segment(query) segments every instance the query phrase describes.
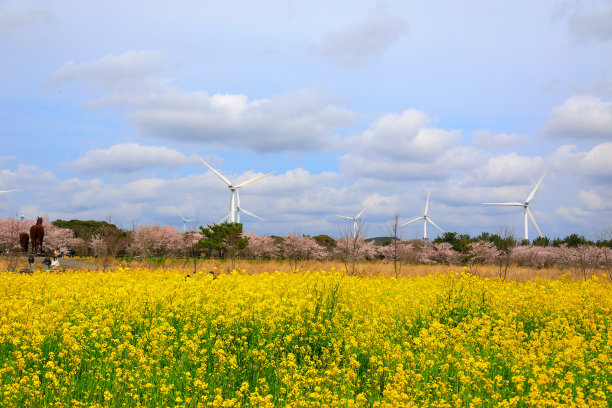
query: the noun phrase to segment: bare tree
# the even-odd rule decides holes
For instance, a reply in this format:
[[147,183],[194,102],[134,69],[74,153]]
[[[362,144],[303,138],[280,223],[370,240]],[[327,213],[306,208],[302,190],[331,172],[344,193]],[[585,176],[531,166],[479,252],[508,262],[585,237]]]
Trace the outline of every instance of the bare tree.
[[389,235],[392,239],[390,246],[390,253],[392,257],[394,268],[395,277],[398,278],[401,272],[401,263],[400,254],[402,237],[399,223],[400,217],[399,212],[396,212],[390,224],[387,229]]
[[344,227],[340,227],[340,234],[341,238],[337,241],[336,252],[342,262],[344,263],[346,272],[350,275],[354,275],[356,270],[356,263],[367,255],[366,243],[364,237],[365,233],[364,228],[364,222],[362,218],[359,218],[351,223],[346,223]]

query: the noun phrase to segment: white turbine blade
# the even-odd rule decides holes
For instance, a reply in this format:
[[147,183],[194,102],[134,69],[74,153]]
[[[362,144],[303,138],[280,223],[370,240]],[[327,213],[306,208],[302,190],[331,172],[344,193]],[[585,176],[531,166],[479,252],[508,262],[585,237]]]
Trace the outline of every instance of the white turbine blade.
[[513,202],[511,203],[481,203],[484,205],[494,205],[511,206],[521,206],[525,205],[523,203]]
[[529,208],[526,208],[527,212],[527,213],[533,224],[535,226],[539,233],[542,238],[543,235],[540,230]]
[[445,231],[442,229],[436,224],[431,219],[427,218],[427,221],[440,230],[440,231],[444,233]]
[[264,175],[260,176],[239,184],[234,187],[239,188],[240,188],[253,183],[276,172],[276,171],[277,170],[273,171]]
[[201,159],[199,160],[205,165],[212,171],[220,178],[229,186],[233,185],[232,184],[227,178],[220,173],[205,162]]
[[407,225],[420,220],[425,218],[422,216],[417,218],[416,218],[405,223],[400,225],[400,227],[403,226]]
[[239,194],[238,190],[235,191],[236,197],[236,202],[237,208],[240,208],[240,203]]
[[426,202],[425,210],[424,214],[426,217],[428,210],[428,205],[429,197],[429,193],[428,191]]
[[264,219],[246,210],[241,208],[240,211],[245,213],[246,214],[258,219],[264,221]]
[[525,201],[525,202],[529,203],[534,196],[543,179],[547,172],[547,170],[546,170],[534,188],[530,194]]
[[223,219],[218,222],[218,224],[220,224],[227,220],[229,218],[229,214],[227,215],[223,218]]
[[357,213],[359,214],[355,216],[355,219],[359,218],[365,211],[367,207],[365,207],[360,211],[362,212]]
[[0,191],[0,194],[3,193],[17,192],[21,190],[2,190],[4,191]]
[[340,215],[336,215],[336,216],[347,219],[352,220],[353,220],[353,217],[351,217]]

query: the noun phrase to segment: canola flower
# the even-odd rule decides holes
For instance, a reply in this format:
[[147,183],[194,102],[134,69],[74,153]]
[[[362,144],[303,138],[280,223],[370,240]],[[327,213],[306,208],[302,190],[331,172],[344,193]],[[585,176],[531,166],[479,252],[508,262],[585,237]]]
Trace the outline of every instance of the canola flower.
[[356,277],[333,271],[301,271],[297,273],[223,274],[214,279],[208,273],[187,278],[181,270],[159,271],[127,268],[105,273],[76,271],[59,274],[42,273],[29,276],[0,273],[0,407],[396,407],[612,407],[612,288],[607,279],[512,282],[481,279],[462,272],[396,279],[381,277]]

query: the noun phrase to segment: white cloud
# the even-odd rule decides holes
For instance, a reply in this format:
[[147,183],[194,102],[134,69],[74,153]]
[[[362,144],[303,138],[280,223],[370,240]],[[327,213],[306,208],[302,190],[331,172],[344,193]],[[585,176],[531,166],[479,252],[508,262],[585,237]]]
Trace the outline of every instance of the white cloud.
[[67,163],[67,167],[72,167],[78,171],[86,173],[106,172],[115,173],[122,173],[135,172],[143,169],[155,167],[178,168],[199,163],[198,158],[193,156],[189,157],[175,150],[160,146],[145,146],[135,143],[127,143],[125,144],[117,144],[105,149],[101,149],[91,150],[81,157],[74,161]]
[[251,100],[244,94],[209,94],[205,92],[183,90],[153,76],[164,65],[161,53],[148,51],[128,52],[118,56],[107,56],[98,61],[77,64],[70,61],[51,75],[47,83],[54,85],[66,81],[79,79],[92,82],[102,87],[106,94],[101,98],[86,105],[91,108],[119,107],[128,110],[127,118],[136,126],[142,137],[199,143],[212,147],[227,147],[251,150],[258,152],[283,152],[326,151],[336,149],[340,139],[332,135],[336,130],[348,125],[359,117],[357,113],[333,104],[329,97],[319,92],[307,89],[275,95],[270,98]]
[[350,152],[340,157],[341,167],[350,175],[380,178],[403,179],[437,179],[443,177],[448,171],[456,166],[465,167],[465,155],[478,154],[474,149],[466,148],[456,148],[460,138],[460,131],[449,131],[429,126],[430,118],[423,112],[410,109],[398,114],[391,113],[381,117],[359,136],[350,140],[351,148]]
[[89,62],[77,63],[71,60],[65,63],[50,75],[47,81],[47,85],[54,86],[65,82],[77,80],[84,80],[91,81],[96,83],[115,86],[120,83],[126,85],[131,81],[135,81],[139,83],[146,77],[158,73],[163,70],[165,66],[163,53],[159,51],[142,50],[144,51],[129,51],[119,55],[108,55],[94,62]]
[[530,184],[534,179],[538,179],[544,171],[544,159],[540,157],[535,157],[521,156],[515,152],[507,154],[489,158],[485,165],[477,169],[473,172],[474,180],[478,184],[490,186],[498,185],[523,185]]
[[582,207],[593,211],[608,210],[612,210],[612,197],[603,197],[601,193],[595,190],[581,190],[578,195],[577,198]]
[[329,33],[320,44],[313,46],[315,50],[335,64],[342,65],[356,66],[364,64],[381,55],[395,43],[404,34],[408,31],[408,24],[404,19],[389,15],[385,10],[372,15],[364,22],[354,24],[337,31]]
[[504,133],[494,134],[488,129],[479,129],[474,132],[474,137],[471,143],[480,148],[495,150],[504,150],[524,144],[528,139],[527,135],[515,134],[508,134]]
[[580,176],[584,178],[589,178],[590,182],[604,183],[609,183],[612,178],[612,142],[608,142],[596,146],[588,152],[573,152],[578,148],[574,145],[565,145],[559,148],[551,154],[549,160],[551,164],[557,171],[574,175]]
[[180,92],[171,92],[154,96],[155,100],[161,104],[157,107],[149,106],[147,102],[133,106],[129,118],[137,127],[143,136],[202,143],[218,147],[222,146],[264,152],[285,152],[326,151],[335,148],[339,139],[333,136],[334,131],[353,122],[359,116],[355,113],[333,105],[324,97],[311,90],[301,90],[263,99],[249,101],[246,95],[209,95],[205,93]]
[[612,102],[603,101],[602,99],[590,96],[573,96],[564,102],[562,106],[553,108],[548,121],[538,136],[551,139],[590,140],[612,140]]

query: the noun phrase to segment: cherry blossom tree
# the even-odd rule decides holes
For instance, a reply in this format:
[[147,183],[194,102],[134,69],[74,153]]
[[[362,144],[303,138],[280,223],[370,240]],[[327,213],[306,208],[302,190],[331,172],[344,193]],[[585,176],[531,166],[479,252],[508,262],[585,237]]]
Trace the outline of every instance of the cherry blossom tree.
[[349,274],[355,274],[355,263],[367,259],[374,259],[379,252],[373,242],[366,242],[365,238],[359,237],[355,238],[351,237],[344,237],[336,241],[335,254],[338,257],[344,262],[346,270]]
[[29,229],[31,225],[31,221],[25,220],[21,220],[9,217],[9,218],[0,219],[0,248],[4,253],[7,249],[12,250],[16,250],[20,249],[20,244],[19,235],[22,233],[29,233]]
[[139,225],[133,234],[131,243],[127,249],[133,254],[138,254],[144,257],[165,257],[175,252],[180,250],[183,243],[183,238],[176,227],[157,224],[151,226]]
[[394,239],[388,244],[378,248],[378,253],[383,256],[385,261],[394,263],[394,267],[395,277],[400,277],[402,263],[406,263],[414,258],[415,254],[414,245],[398,239]]
[[255,259],[276,259],[280,255],[281,249],[276,241],[272,237],[268,236],[258,236],[254,233],[248,233],[244,234],[249,238],[248,244],[246,250],[247,255],[248,255]]
[[289,235],[283,238],[282,249],[282,253],[285,259],[292,261],[293,270],[297,269],[297,264],[301,261],[325,259],[328,254],[324,247],[316,243],[314,239],[308,236]]
[[454,250],[452,244],[445,242],[440,243],[433,243],[432,246],[434,250],[433,261],[437,263],[448,264],[454,264],[458,263],[461,257],[460,253]]

